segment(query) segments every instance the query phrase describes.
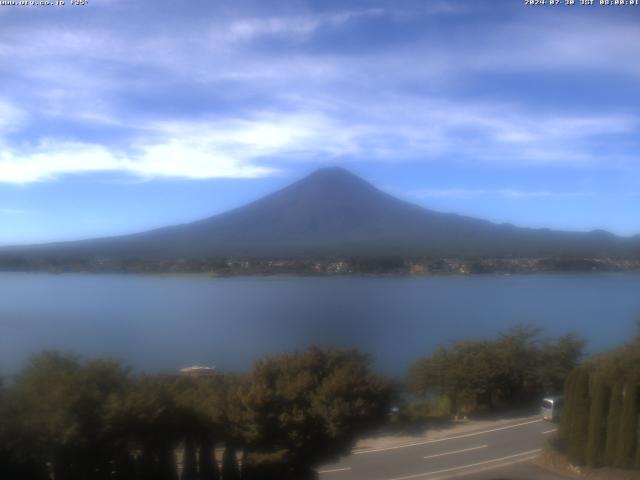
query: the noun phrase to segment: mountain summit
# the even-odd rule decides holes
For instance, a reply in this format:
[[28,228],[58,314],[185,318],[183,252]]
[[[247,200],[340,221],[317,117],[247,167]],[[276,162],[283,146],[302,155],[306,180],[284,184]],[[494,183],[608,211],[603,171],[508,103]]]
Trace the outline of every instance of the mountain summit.
[[514,256],[565,255],[625,255],[639,250],[638,240],[621,238],[605,232],[582,233],[520,228],[510,225],[501,225],[469,217],[432,211],[398,199],[381,191],[361,178],[342,168],[335,167],[320,169],[287,187],[240,208],[196,222],[126,236],[28,247],[29,253],[59,257],[102,257],[156,259],[235,257],[275,257],[341,255]]

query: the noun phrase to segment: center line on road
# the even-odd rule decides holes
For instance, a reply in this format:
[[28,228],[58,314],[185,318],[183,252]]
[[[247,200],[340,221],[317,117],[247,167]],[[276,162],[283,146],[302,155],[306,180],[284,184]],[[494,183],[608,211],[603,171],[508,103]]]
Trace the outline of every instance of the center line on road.
[[558,430],[556,429],[551,429],[549,430],[543,431],[542,434],[544,435],[556,432]]
[[533,455],[541,452],[541,449],[536,449],[508,456],[475,463],[466,465],[428,472],[421,473],[399,477],[395,477],[387,480],[406,480],[430,476],[445,473],[468,469],[475,467],[501,462],[519,457],[526,459],[529,459]]
[[337,468],[333,469],[323,470],[316,472],[319,474],[323,474],[339,472],[346,471],[350,471],[351,469],[351,467],[347,467],[343,468]]
[[461,453],[468,452],[476,450],[483,449],[488,447],[489,446],[485,444],[480,446],[472,447],[464,449],[453,451],[430,455],[426,456],[424,456],[424,459],[429,459],[439,457]]
[[404,444],[390,447],[378,448],[353,452],[353,455],[365,454],[386,451],[410,447],[442,442],[452,440],[471,437],[494,432],[515,428],[536,423],[540,423],[544,420],[538,419],[497,428],[476,432],[447,437],[444,438]]

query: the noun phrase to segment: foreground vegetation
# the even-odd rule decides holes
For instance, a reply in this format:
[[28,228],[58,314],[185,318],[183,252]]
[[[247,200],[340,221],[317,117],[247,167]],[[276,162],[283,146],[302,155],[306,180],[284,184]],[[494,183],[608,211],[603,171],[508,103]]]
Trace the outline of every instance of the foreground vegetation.
[[[94,479],[187,480],[300,480],[316,478],[314,467],[349,453],[358,435],[400,416],[419,421],[436,413],[444,417],[502,408],[511,408],[537,403],[544,393],[557,392],[580,359],[583,341],[572,335],[544,340],[538,330],[521,326],[494,340],[458,342],[416,362],[409,374],[409,393],[373,373],[368,356],[354,350],[312,348],[300,353],[277,355],[257,362],[246,376],[135,375],[116,360],[85,360],[59,353],[37,354],[16,378],[0,389],[0,479],[21,479],[90,480]],[[400,411],[390,406],[401,405]]]
[[[103,360],[83,361],[71,356],[51,352],[36,356],[11,385],[5,385],[0,400],[0,479],[44,479],[54,476],[56,480],[97,479],[178,479],[175,451],[182,451],[182,479],[276,479],[280,480],[314,478],[313,466],[349,452],[356,434],[384,419],[389,407],[390,390],[384,381],[370,371],[369,358],[353,350],[311,349],[303,353],[275,356],[258,362],[250,374],[243,378],[217,376],[196,378],[168,375],[134,376],[118,362]],[[221,470],[214,456],[214,447],[224,448]]]
[[568,455],[570,461],[575,464],[596,467],[640,468],[640,322],[636,338],[617,350],[595,357],[575,370],[568,376],[565,387],[565,412],[561,420],[558,447]]
[[409,376],[409,386],[414,394],[428,404],[443,404],[451,415],[463,415],[502,408],[526,407],[537,403],[543,395],[561,392],[568,373],[577,366],[582,354],[584,340],[572,334],[552,339],[542,338],[540,330],[525,326],[520,326],[494,340],[459,341],[448,347],[441,347],[429,356],[419,360],[412,367]]

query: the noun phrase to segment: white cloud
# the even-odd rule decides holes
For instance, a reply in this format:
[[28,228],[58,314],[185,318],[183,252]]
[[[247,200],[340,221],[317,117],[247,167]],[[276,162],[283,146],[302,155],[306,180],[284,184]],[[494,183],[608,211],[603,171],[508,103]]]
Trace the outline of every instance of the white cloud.
[[195,179],[222,177],[249,178],[273,174],[277,169],[264,165],[260,162],[275,156],[281,157],[292,156],[299,160],[320,154],[327,158],[351,149],[348,136],[341,140],[340,133],[323,116],[291,115],[287,116],[265,116],[251,120],[233,120],[201,122],[160,122],[149,127],[150,135],[133,143],[128,153],[118,152],[103,145],[80,142],[67,142],[49,138],[34,147],[12,148],[5,144],[0,153],[0,182],[11,183],[27,183],[54,179],[61,175],[111,171],[122,172],[145,178],[164,177],[177,177]]
[[[173,177],[197,179],[221,177],[257,177],[273,174],[279,165],[295,162],[334,162],[352,158],[366,158],[372,161],[432,161],[451,155],[463,155],[476,162],[534,165],[545,164],[581,165],[612,164],[612,158],[600,159],[589,151],[590,142],[596,137],[637,130],[638,120],[631,116],[551,117],[537,116],[510,106],[482,104],[477,105],[419,99],[409,105],[381,97],[377,105],[359,106],[354,102],[341,106],[350,110],[347,118],[343,110],[309,113],[303,104],[301,112],[275,113],[257,112],[246,118],[222,118],[193,121],[158,121],[145,124],[124,152],[104,144],[48,138],[33,146],[12,147],[0,137],[0,183],[23,183],[50,180],[66,174],[114,171],[123,172],[142,178]],[[533,194],[503,190],[500,194],[514,198]],[[110,123],[109,117],[99,117],[98,122]],[[461,192],[450,191],[438,193],[453,196]],[[477,191],[465,196],[490,193]],[[533,192],[540,197],[545,192]],[[439,192],[425,192],[433,196]]]

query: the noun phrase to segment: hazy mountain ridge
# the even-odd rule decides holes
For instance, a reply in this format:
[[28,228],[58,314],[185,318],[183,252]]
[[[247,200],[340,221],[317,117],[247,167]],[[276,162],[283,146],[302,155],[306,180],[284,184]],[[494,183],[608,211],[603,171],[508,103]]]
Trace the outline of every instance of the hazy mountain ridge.
[[335,255],[478,256],[546,256],[550,255],[615,256],[640,255],[640,235],[630,238],[619,237],[603,230],[583,233],[524,228],[453,214],[436,212],[401,200],[379,190],[364,180],[341,168],[324,168],[282,189],[244,206],[200,221],[124,236],[23,247],[7,247],[0,250],[4,254],[63,258],[98,257],[161,259],[230,257],[294,257]]

